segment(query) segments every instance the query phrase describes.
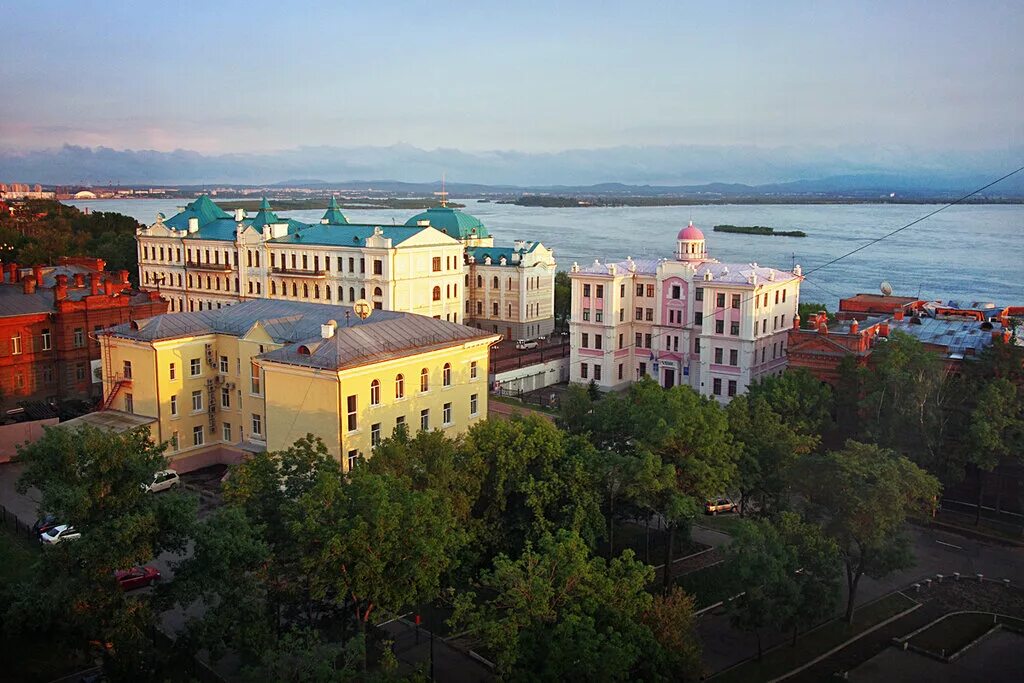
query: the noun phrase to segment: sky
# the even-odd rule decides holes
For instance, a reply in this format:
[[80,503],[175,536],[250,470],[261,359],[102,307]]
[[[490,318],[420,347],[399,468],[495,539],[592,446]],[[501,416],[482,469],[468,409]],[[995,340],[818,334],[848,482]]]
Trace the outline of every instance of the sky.
[[425,149],[550,151],[609,147],[682,144],[782,146],[902,145],[922,149],[1004,149],[1024,143],[1024,5],[1019,2],[662,2],[307,2],[37,2],[0,0],[3,38],[0,51],[0,151],[33,150],[69,144],[120,149],[193,150],[206,154],[264,152],[310,146],[412,145]]

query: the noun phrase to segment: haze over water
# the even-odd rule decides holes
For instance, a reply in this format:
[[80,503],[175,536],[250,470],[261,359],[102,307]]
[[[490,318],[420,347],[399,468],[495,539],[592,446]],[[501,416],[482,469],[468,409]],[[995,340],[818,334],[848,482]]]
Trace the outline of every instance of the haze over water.
[[[496,246],[508,246],[514,239],[539,240],[554,249],[560,269],[612,259],[672,257],[676,233],[691,220],[705,232],[710,256],[726,262],[756,263],[786,269],[798,262],[806,272],[937,209],[937,205],[726,205],[666,207],[560,208],[523,207],[458,199],[494,233]],[[952,207],[896,235],[808,276],[802,287],[802,300],[826,302],[832,310],[840,297],[862,292],[876,292],[883,279],[892,283],[895,294],[964,302],[991,301],[1001,305],[1024,305],[1024,205],[969,205]],[[94,211],[117,211],[150,225],[159,211],[170,217],[188,200],[78,200],[67,203]],[[351,223],[402,224],[417,211],[376,209],[367,210],[344,209]],[[781,230],[804,230],[807,238],[773,237],[712,232],[716,224],[769,226]],[[318,222],[323,210],[277,212],[304,222]]]

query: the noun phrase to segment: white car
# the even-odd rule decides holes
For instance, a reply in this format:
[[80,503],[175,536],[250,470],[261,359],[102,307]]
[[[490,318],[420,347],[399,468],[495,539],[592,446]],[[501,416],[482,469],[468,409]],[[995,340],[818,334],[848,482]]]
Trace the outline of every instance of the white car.
[[73,526],[69,525],[63,524],[51,528],[41,534],[40,537],[41,542],[48,545],[53,545],[65,541],[76,540],[81,537],[81,533],[76,530]]
[[521,350],[534,349],[538,347],[538,342],[535,340],[518,340],[515,345],[516,350]]
[[156,472],[151,483],[142,485],[145,490],[152,493],[168,490],[180,485],[180,479],[178,473],[172,469]]

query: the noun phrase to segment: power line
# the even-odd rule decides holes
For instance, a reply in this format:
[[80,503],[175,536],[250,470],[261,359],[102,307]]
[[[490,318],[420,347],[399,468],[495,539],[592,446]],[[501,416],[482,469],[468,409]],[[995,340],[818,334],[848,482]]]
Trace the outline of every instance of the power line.
[[1007,174],[925,215],[903,226],[833,259],[820,266],[807,270],[805,275],[818,271],[834,264],[852,255],[899,233],[931,217],[944,210],[961,203],[971,197],[1003,181],[1024,170],[1024,165]]

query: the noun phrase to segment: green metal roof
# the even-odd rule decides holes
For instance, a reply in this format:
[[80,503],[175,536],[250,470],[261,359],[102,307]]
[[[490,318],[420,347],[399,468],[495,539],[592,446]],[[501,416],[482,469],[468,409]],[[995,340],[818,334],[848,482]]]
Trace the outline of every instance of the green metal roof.
[[327,224],[340,225],[348,224],[347,218],[345,216],[341,211],[337,203],[336,198],[332,195],[328,208],[323,217]]
[[521,256],[532,252],[541,244],[538,242],[533,242],[527,244],[524,248],[518,249],[511,247],[470,247],[466,248],[466,255],[473,257],[476,263],[483,264],[489,255],[492,261],[491,265],[500,265],[500,259],[504,256],[506,260],[506,265],[513,266],[518,264],[513,263],[512,255],[517,253]]
[[421,221],[429,221],[429,225],[457,239],[464,239],[472,237],[490,237],[489,232],[482,222],[475,217],[459,210],[447,207],[434,207],[412,217],[406,222],[405,226],[415,226]]
[[264,195],[259,210],[256,215],[252,220],[251,225],[257,229],[261,229],[265,226],[275,223],[280,223],[282,222],[271,209],[269,202]]
[[197,217],[200,228],[218,219],[230,219],[232,216],[218,206],[206,195],[202,195],[188,204],[181,212],[164,221],[165,226],[179,230],[187,230],[189,218]]
[[303,244],[337,246],[365,247],[365,240],[374,234],[376,228],[380,227],[385,238],[391,239],[393,245],[397,245],[417,234],[423,228],[416,226],[378,226],[367,224],[346,224],[341,225],[331,224],[317,224],[304,227],[301,231],[269,241],[276,244]]

